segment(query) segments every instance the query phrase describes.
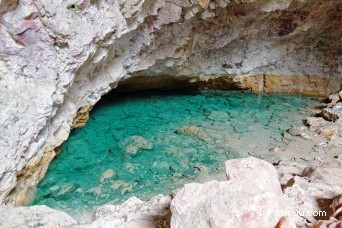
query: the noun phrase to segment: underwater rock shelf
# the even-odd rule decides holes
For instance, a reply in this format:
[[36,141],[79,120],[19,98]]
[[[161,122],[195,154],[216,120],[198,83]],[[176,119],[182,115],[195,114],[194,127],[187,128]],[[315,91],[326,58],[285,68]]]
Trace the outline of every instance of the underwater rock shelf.
[[39,185],[33,205],[45,204],[50,207],[60,209],[75,215],[91,210],[96,206],[108,203],[119,204],[133,195],[145,200],[159,193],[168,193],[185,183],[204,180],[224,172],[223,163],[228,159],[252,155],[257,152],[269,155],[266,160],[272,160],[273,149],[282,145],[282,134],[293,125],[301,123],[302,119],[308,115],[308,109],[319,102],[314,98],[296,95],[272,94],[257,94],[246,92],[220,91],[209,90],[198,92],[181,92],[177,91],[167,92],[146,91],[127,94],[112,93],[103,98],[92,111],[86,126],[73,130],[68,140],[63,144],[60,154],[53,160],[45,177]]

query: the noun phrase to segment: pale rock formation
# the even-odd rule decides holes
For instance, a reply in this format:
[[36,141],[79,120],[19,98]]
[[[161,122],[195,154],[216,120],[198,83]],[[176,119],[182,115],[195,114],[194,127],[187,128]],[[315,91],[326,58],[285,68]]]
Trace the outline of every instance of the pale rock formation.
[[330,204],[324,207],[325,201],[328,202],[342,193],[342,160],[337,160],[334,162],[323,162],[316,166],[308,166],[301,172],[296,172],[284,187],[284,193],[287,197],[289,202],[301,213],[301,217],[303,218],[302,223],[298,222],[301,225],[305,225],[309,220],[312,224],[316,222],[316,218],[313,216],[306,213],[317,211],[325,211],[326,213],[325,219],[329,218]]
[[115,176],[116,176],[116,174],[114,170],[110,169],[109,169],[105,171],[99,176],[98,181],[101,184],[105,182],[106,180],[111,178]]
[[94,220],[91,224],[86,224],[75,226],[78,228],[87,228],[85,227],[94,228],[113,228],[111,227],[120,228],[150,228],[154,227],[165,228],[169,227],[169,222],[171,214],[169,208],[171,200],[171,197],[169,196],[158,195],[146,202],[140,200],[134,197],[132,197],[120,205],[106,205],[98,208],[95,213]]
[[50,208],[45,206],[18,207],[14,208],[10,206],[0,206],[0,227],[4,228],[25,227],[47,227],[51,228],[68,227],[72,227],[77,224],[75,220],[65,213]]
[[205,142],[209,142],[213,140],[213,139],[209,133],[204,129],[200,127],[194,126],[186,126],[176,130],[177,133],[180,134],[184,134],[195,137],[199,139],[204,141]]
[[321,117],[315,118],[317,117],[307,117],[306,120],[306,122],[311,128],[316,129],[325,125],[330,122],[325,120]]
[[36,186],[44,176],[49,164],[57,152],[57,148],[67,139],[71,128],[83,125],[88,117],[87,113],[102,96],[116,86],[119,80],[132,75],[165,75],[190,77],[198,76],[200,81],[204,77],[236,75],[238,79],[225,79],[246,88],[251,88],[256,91],[298,92],[308,94],[327,95],[340,89],[341,58],[340,53],[340,22],[338,0],[293,1],[289,0],[275,1],[229,1],[225,0],[205,1],[154,0],[106,1],[74,0],[62,1],[40,0],[0,0],[0,7],[0,127],[2,131],[0,138],[0,203],[20,205],[29,200]]
[[175,228],[182,227],[221,227],[275,227],[279,220],[282,216],[277,212],[289,210],[287,203],[282,193],[280,185],[277,179],[277,174],[275,168],[270,164],[264,161],[251,157],[244,159],[234,159],[226,162],[226,172],[228,180],[223,182],[213,181],[203,184],[188,183],[181,189],[177,191],[175,196],[171,203],[171,210],[172,214],[171,221],[171,227]]
[[331,107],[330,107],[323,109],[322,113],[324,117],[328,120],[333,121],[337,121],[338,119],[342,119],[342,102],[339,102],[337,103]]
[[136,135],[125,138],[123,141],[122,140],[119,144],[119,145],[122,150],[122,152],[123,156],[128,155],[133,156],[137,154],[139,150],[150,150],[153,148],[153,144],[145,139],[144,137]]
[[329,96],[330,102],[328,105],[328,107],[323,109],[321,113],[323,117],[330,121],[337,121],[341,123],[342,123],[342,90],[337,94],[333,94]]

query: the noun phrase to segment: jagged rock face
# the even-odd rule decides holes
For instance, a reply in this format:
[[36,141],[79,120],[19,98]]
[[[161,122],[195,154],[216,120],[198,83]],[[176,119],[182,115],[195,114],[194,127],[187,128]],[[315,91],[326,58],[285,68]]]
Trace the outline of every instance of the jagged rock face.
[[[43,177],[49,163],[58,151],[54,149],[67,139],[71,126],[81,126],[87,118],[86,112],[106,93],[116,86],[118,81],[128,75],[164,75],[181,76],[270,74],[291,75],[309,75],[339,77],[341,72],[341,50],[339,42],[341,31],[341,19],[338,13],[340,3],[336,0],[294,1],[289,0],[273,1],[248,1],[204,0],[188,1],[170,0],[110,1],[70,0],[66,1],[0,0],[0,86],[1,90],[0,99],[1,134],[0,139],[0,203],[21,204],[29,198],[28,188],[33,188]],[[80,122],[74,120],[77,114],[81,113]]]

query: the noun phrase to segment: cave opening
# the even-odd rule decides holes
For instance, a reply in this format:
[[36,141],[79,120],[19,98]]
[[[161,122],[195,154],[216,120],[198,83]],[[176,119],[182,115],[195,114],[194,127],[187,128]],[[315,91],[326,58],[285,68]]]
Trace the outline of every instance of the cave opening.
[[[153,87],[143,89],[137,84],[136,88],[128,82],[124,82],[100,100],[91,111],[89,119],[84,127],[74,129],[65,143],[61,146],[61,151],[50,165],[46,175],[38,187],[33,205],[45,205],[65,211],[79,220],[86,220],[85,215],[96,207],[109,203],[118,204],[133,196],[146,200],[158,194],[169,194],[174,190],[189,182],[203,182],[214,179],[224,180],[224,161],[234,158],[254,156],[273,162],[278,161],[283,156],[293,156],[315,141],[288,141],[289,129],[294,126],[301,126],[304,118],[310,115],[310,109],[319,103],[317,97],[291,94],[270,93],[256,93],[240,90],[230,82],[223,88],[214,83],[185,84],[181,87],[176,83],[174,87],[169,82],[166,87],[157,81]],[[290,154],[281,149],[290,147],[294,150]],[[125,83],[135,90],[127,92]]]

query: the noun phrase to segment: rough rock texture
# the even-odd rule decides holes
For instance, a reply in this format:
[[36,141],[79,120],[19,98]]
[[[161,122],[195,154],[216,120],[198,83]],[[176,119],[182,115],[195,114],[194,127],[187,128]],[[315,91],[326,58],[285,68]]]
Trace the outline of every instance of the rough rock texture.
[[91,224],[87,224],[76,226],[79,228],[83,227],[96,228],[110,227],[121,228],[150,228],[154,227],[165,228],[169,227],[169,222],[171,215],[169,208],[170,206],[171,198],[172,197],[168,196],[159,195],[146,202],[140,200],[134,197],[129,199],[121,205],[106,205],[98,208],[95,213],[94,220]]
[[[341,19],[337,0],[298,1],[294,0],[268,1],[229,1],[225,0],[207,1],[152,0],[110,1],[99,0],[95,1],[85,0],[52,1],[48,0],[1,0],[0,5],[0,127],[2,131],[0,141],[0,203],[20,205],[29,200],[34,188],[43,177],[50,162],[57,152],[55,148],[66,140],[72,127],[82,126],[87,118],[87,112],[103,95],[116,86],[118,81],[128,75],[169,75],[178,76],[237,75],[241,76],[265,74],[274,75],[283,75],[285,82],[277,82],[277,77],[269,83],[292,84],[287,79],[287,75],[315,75],[321,77],[340,77],[341,69],[341,49],[340,45]],[[327,79],[334,89],[340,85]],[[300,81],[294,81],[295,86],[301,85]],[[271,84],[265,83],[266,88],[272,88]],[[299,91],[305,90],[304,86],[299,86]],[[263,86],[263,79],[258,85]]]
[[240,227],[275,227],[281,217],[277,212],[289,210],[289,208],[282,193],[280,185],[277,179],[277,174],[275,168],[270,164],[264,161],[252,157],[244,159],[237,159],[226,161],[226,173],[229,180],[224,182],[213,181],[203,184],[186,184],[181,190],[177,191],[175,196],[171,203],[171,210],[172,214],[171,221],[171,227],[177,228],[180,227]]
[[45,206],[18,207],[14,208],[10,206],[0,206],[0,227],[4,228],[25,227],[49,227],[53,228],[62,227],[71,227],[75,225],[76,221],[70,217],[70,216],[63,212],[58,211]]
[[131,91],[147,89],[205,89],[209,88],[220,89],[247,89],[256,92],[266,92],[295,93],[318,96],[327,96],[336,91],[339,91],[342,84],[342,78],[330,77],[309,76],[289,75],[258,74],[256,75],[241,76],[237,75],[233,76],[192,76],[176,76],[164,75],[155,77],[147,76],[134,76],[122,81],[118,83],[117,91]]
[[[338,160],[334,162],[320,162],[320,164],[313,166],[308,166],[297,173],[293,173],[293,175],[284,186],[284,193],[287,197],[289,202],[297,209],[302,212],[323,211],[328,212],[323,216],[317,217],[307,214],[303,214],[302,226],[308,221],[315,224],[316,219],[328,219],[332,214],[330,206],[331,200],[342,193],[342,160]],[[296,164],[292,162],[291,166],[287,166],[287,170],[292,167],[296,166]]]

